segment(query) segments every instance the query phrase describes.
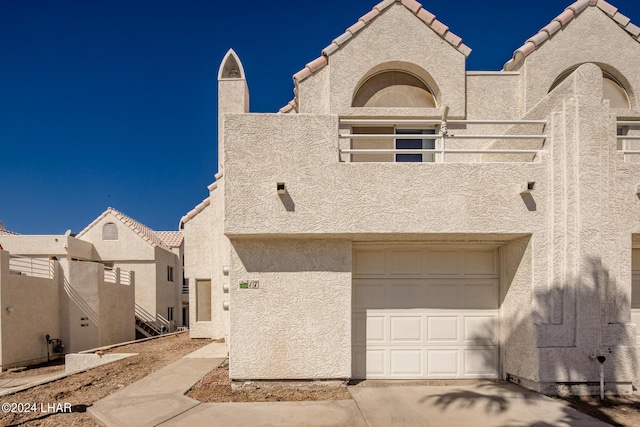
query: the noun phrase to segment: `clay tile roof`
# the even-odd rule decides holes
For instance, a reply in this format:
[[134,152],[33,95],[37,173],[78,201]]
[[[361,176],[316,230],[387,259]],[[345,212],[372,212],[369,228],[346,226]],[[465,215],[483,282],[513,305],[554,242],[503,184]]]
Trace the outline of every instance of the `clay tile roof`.
[[173,248],[181,246],[184,237],[182,231],[156,231],[156,233],[160,238],[168,247]]
[[19,233],[14,232],[3,229],[0,229],[0,235],[19,235]]
[[293,111],[297,111],[297,106],[295,98],[294,100],[292,100],[284,106],[278,111],[281,113],[289,113]]
[[[434,15],[422,8],[421,4],[414,0],[384,0],[373,7],[373,9],[361,17],[342,34],[334,39],[331,44],[322,50],[322,55],[308,64],[301,70],[293,75],[294,82],[299,83],[327,65],[329,56],[350,40],[353,36],[364,28],[386,9],[395,3],[400,3],[413,13],[430,28],[459,51],[466,57],[471,53],[471,49],[462,43],[462,39],[449,31],[448,27],[436,19]],[[292,109],[285,106],[279,112],[290,112]]]
[[181,227],[187,222],[192,219],[199,213],[203,210],[208,206],[210,205],[210,197],[208,197],[205,199],[193,209],[186,214],[186,215],[182,217],[180,221]]
[[169,252],[172,252],[170,247],[166,245],[157,233],[145,225],[111,207],[110,207],[78,234],[76,237],[80,238],[102,219],[110,214],[132,230],[137,234],[145,241],[154,247],[158,247]]
[[568,6],[565,10],[537,33],[528,39],[520,48],[516,49],[511,60],[506,63],[503,68],[504,71],[511,71],[518,65],[530,54],[538,48],[558,31],[569,23],[578,15],[589,7],[596,7],[602,11],[614,21],[622,28],[626,30],[633,38],[640,42],[640,28],[630,22],[630,19],[618,12],[617,8],[603,0],[578,0]]

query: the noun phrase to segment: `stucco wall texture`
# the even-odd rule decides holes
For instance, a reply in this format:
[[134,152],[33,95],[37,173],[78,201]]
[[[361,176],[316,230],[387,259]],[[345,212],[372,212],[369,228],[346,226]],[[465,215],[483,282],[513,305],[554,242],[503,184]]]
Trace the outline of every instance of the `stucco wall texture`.
[[0,327],[0,369],[6,369],[17,366],[36,363],[47,360],[47,349],[45,336],[49,333],[52,337],[58,337],[60,329],[60,321],[59,317],[60,307],[59,282],[61,271],[56,263],[53,279],[12,274],[9,273],[9,253],[0,249]]
[[[640,118],[634,97],[640,82],[639,44],[597,7],[589,7],[524,60],[514,72],[466,72],[464,56],[415,17],[408,9],[396,2],[328,57],[328,65],[296,84],[297,111],[286,114],[248,114],[245,79],[218,82],[222,92],[220,122],[221,171],[217,176],[217,188],[211,191],[211,204],[185,225],[185,249],[190,277],[212,278],[212,324],[200,325],[219,335],[229,317],[231,379],[351,378],[352,245],[359,242],[471,242],[490,242],[500,247],[500,376],[547,393],[589,391],[589,382],[597,382],[599,366],[593,356],[606,355],[605,373],[610,391],[628,392],[639,370],[634,324],[630,323],[632,234],[640,234],[640,198],[636,197],[640,168],[618,151],[616,119]],[[500,160],[492,154],[466,156],[463,163],[350,163],[338,151],[346,145],[340,137],[340,118],[440,118],[448,106],[449,118],[545,120],[538,130],[547,136],[536,157],[516,155]],[[437,108],[351,108],[353,96],[362,82],[376,72],[401,69],[423,78],[435,94]],[[628,92],[632,109],[612,109],[603,97],[603,70],[615,77]],[[457,133],[527,134],[528,129],[504,124],[472,125],[455,129]],[[551,92],[549,87],[566,70],[576,70]],[[228,280],[231,293],[214,296],[214,290]],[[482,142],[482,147],[503,148],[504,140]],[[240,288],[245,281],[258,281],[258,289]],[[526,183],[536,183],[530,193],[520,193]],[[285,183],[285,194],[277,194],[276,183]],[[220,301],[230,301],[230,311],[222,311]],[[229,277],[220,274],[224,265],[230,265]]]
[[[231,379],[316,378],[349,378],[351,373],[351,242],[342,240],[239,241],[233,241],[231,281],[231,306],[230,375]],[[258,280],[259,289],[240,289],[239,283],[246,280]]]

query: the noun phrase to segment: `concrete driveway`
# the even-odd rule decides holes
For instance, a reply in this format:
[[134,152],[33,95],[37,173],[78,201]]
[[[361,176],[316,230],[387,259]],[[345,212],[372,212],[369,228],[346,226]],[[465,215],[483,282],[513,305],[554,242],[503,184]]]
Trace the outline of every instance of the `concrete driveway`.
[[609,426],[609,424],[596,420],[554,400],[510,383],[502,382],[481,382],[475,385],[454,386],[377,386],[351,387],[350,391],[369,427],[397,426],[464,426],[483,427],[487,426],[514,427],[552,427],[565,426],[586,427]]
[[354,400],[303,402],[217,403],[201,403],[184,395],[200,378],[227,359],[226,344],[212,343],[129,386],[93,404],[88,410],[105,425],[114,427],[175,426],[298,426],[390,427],[445,426],[555,427],[570,426],[591,427],[608,425],[580,413],[554,400],[509,383],[484,381],[443,386],[409,385],[401,385],[376,382],[365,382],[349,388]]

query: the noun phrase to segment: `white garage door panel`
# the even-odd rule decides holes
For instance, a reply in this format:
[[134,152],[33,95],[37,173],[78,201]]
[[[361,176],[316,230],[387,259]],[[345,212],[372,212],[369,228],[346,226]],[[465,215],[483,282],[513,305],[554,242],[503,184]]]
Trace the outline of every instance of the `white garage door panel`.
[[409,376],[414,377],[423,377],[423,350],[418,348],[419,349],[393,349],[389,350],[390,358],[390,377],[398,376],[407,377]]
[[494,249],[480,250],[440,250],[411,248],[356,251],[354,255],[353,330],[354,378],[387,379],[458,378],[497,378],[499,364],[498,329],[498,298],[497,253]]
[[390,330],[390,334],[389,341],[392,343],[409,343],[418,344],[422,342],[422,316],[395,316],[391,315],[389,318]]

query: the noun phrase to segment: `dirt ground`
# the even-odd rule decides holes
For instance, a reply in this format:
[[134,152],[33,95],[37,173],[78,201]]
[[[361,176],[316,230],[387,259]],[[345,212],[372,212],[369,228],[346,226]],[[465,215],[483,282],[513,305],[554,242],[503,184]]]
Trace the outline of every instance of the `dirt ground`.
[[186,395],[192,398],[204,402],[261,402],[294,401],[339,400],[352,399],[346,385],[328,384],[322,382],[306,384],[300,383],[296,384],[292,383],[281,385],[277,385],[251,382],[233,389],[229,379],[228,363],[225,363],[208,374],[195,385]]
[[[15,403],[35,405],[35,411],[24,413],[12,413],[0,412],[0,426],[9,427],[26,425],[31,426],[56,427],[63,426],[101,426],[86,410],[92,403],[136,381],[211,342],[211,340],[190,340],[188,332],[118,347],[104,352],[107,353],[139,353],[138,355],[105,365],[21,392],[6,396],[0,397],[0,403]],[[3,372],[0,377],[4,379],[46,374],[64,370],[64,366],[58,365],[30,369],[20,372]],[[49,405],[70,404],[73,412],[66,413],[48,409]]]
[[[85,410],[94,402],[136,381],[211,342],[210,340],[189,340],[188,333],[184,333],[118,347],[105,352],[110,353],[141,353],[138,355],[80,373],[12,395],[0,397],[0,403],[35,403],[38,407],[36,412],[20,414],[0,412],[0,427],[31,426],[56,427],[61,426],[84,426],[97,427],[101,425]],[[228,374],[228,367],[226,363],[211,372],[196,384],[186,395],[202,402],[254,402],[352,399],[348,389],[335,383],[314,385],[290,383],[284,386],[250,383],[232,390]],[[556,398],[561,402],[615,426],[640,426],[640,396],[633,395],[624,397],[607,396],[603,403],[597,397],[587,398]],[[39,375],[62,371],[65,367],[57,362],[50,365],[17,372],[0,372],[0,379]],[[40,411],[40,404],[71,404],[73,413],[50,413]],[[393,385],[379,382],[373,383],[365,381],[355,386],[400,386],[396,381]]]

